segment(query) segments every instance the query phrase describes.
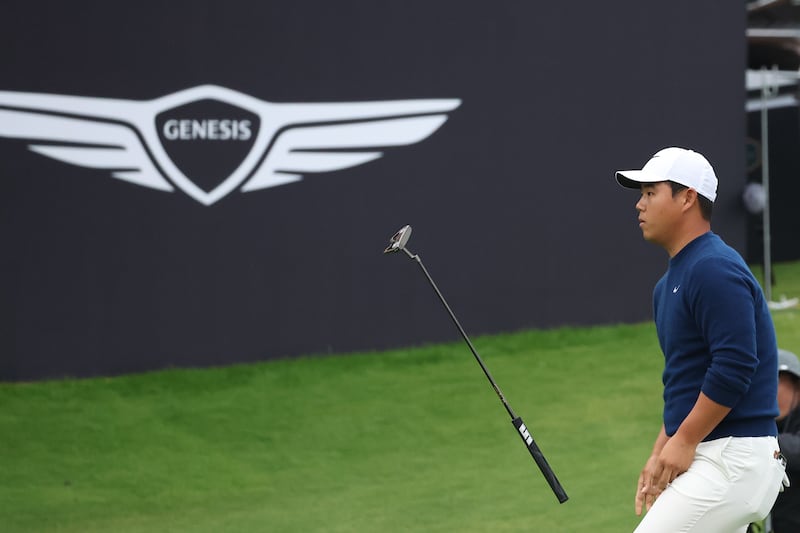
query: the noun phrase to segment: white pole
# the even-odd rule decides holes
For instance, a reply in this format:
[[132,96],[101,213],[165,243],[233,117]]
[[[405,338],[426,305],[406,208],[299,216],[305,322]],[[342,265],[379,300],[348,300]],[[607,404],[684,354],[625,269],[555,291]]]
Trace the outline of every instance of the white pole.
[[764,286],[765,296],[768,302],[772,300],[771,245],[770,211],[769,176],[769,151],[768,112],[766,101],[774,92],[768,81],[769,77],[767,68],[762,66],[762,85],[761,134],[762,156],[762,183],[765,200],[762,216],[763,222],[763,244]]

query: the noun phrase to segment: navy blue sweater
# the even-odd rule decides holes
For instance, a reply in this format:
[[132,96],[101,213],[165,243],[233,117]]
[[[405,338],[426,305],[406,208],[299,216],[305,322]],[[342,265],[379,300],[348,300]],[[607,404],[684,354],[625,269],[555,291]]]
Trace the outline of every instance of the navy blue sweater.
[[739,254],[711,231],[692,241],[670,260],[668,270],[654,288],[654,315],[659,341],[666,360],[663,374],[664,392],[664,422],[667,435],[672,436],[693,407],[701,391],[714,401],[732,409],[726,417],[704,440],[709,440],[729,436],[754,436],[777,435],[775,418],[778,414],[777,399],[777,347],[773,323],[761,288]]

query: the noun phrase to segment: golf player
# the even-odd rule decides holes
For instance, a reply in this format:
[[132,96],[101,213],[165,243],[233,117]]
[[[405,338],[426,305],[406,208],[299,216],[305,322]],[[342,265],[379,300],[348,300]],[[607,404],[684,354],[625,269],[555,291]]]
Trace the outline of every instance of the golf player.
[[762,290],[740,255],[711,230],[711,216],[719,182],[709,162],[697,152],[673,147],[660,150],[640,170],[618,171],[615,176],[621,186],[641,191],[635,207],[644,239],[664,248],[670,257],[667,270],[653,291],[654,320],[665,363],[663,374],[663,422],[650,455],[641,471],[635,497],[635,513],[646,512],[635,533],[745,533],[748,523],[763,519],[772,507],[784,478],[784,462],[777,442],[777,349],[774,328]]

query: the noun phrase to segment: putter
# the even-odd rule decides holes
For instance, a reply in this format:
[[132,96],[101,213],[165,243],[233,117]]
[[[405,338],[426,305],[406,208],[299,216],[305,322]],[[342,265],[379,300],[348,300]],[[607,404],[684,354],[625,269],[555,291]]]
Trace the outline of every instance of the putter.
[[412,229],[410,225],[406,225],[391,237],[389,246],[385,248],[384,253],[394,253],[400,251],[404,252],[408,257],[417,262],[456,326],[511,418],[513,424],[555,495],[561,504],[566,502],[568,497],[553,471],[521,418],[516,415],[512,409],[461,325],[432,278],[425,267],[420,257],[406,248]]

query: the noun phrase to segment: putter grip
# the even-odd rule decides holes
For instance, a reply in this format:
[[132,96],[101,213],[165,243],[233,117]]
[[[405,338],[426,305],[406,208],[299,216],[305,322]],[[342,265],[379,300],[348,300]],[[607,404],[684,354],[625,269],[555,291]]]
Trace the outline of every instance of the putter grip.
[[524,423],[520,417],[516,417],[512,421],[513,424],[529,451],[560,503],[567,501],[568,497],[553,471],[547,462],[543,454],[535,442],[532,436]]

